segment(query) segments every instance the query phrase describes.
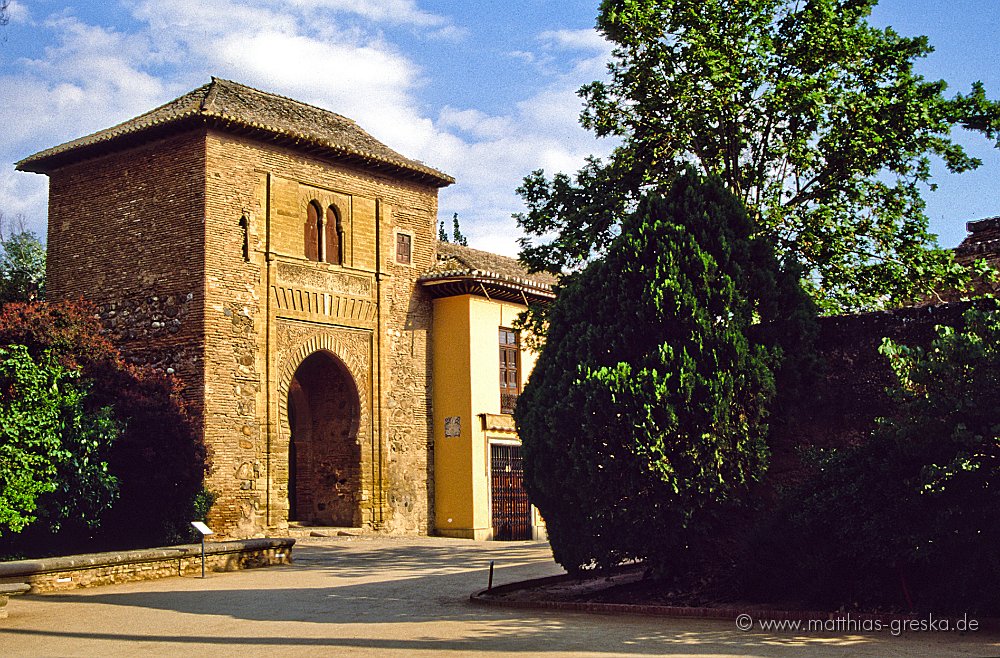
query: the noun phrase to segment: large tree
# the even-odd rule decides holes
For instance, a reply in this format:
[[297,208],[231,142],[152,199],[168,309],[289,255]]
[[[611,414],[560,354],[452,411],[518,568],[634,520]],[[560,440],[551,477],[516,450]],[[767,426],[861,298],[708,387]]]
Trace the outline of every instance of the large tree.
[[790,276],[778,264],[768,240],[753,236],[753,225],[740,204],[715,178],[704,184],[694,172],[681,176],[665,195],[651,194],[627,217],[606,256],[564,280],[549,314],[548,339],[514,413],[525,450],[527,491],[547,522],[555,558],[571,571],[594,563],[608,567],[626,558],[645,558],[656,564],[694,552],[713,526],[707,521],[744,486],[760,475],[766,462],[765,419],[774,388],[773,370],[781,352],[775,344],[749,338],[749,329],[759,318],[785,323],[803,297],[797,293],[797,272]]
[[[203,489],[207,458],[206,450],[179,395],[181,389],[177,379],[152,368],[127,364],[112,343],[101,332],[95,309],[88,304],[68,302],[7,303],[0,310],[0,345],[20,346],[35,363],[48,363],[78,374],[87,393],[83,401],[84,412],[93,413],[108,407],[122,432],[104,458],[110,475],[116,480],[120,496],[110,508],[102,513],[100,529],[79,523],[31,524],[17,537],[0,542],[0,553],[40,553],[58,550],[87,550],[162,545],[189,538],[189,521],[203,517],[212,499]],[[73,481],[57,475],[56,480],[61,488],[84,493]],[[24,416],[24,423],[35,423],[30,416]],[[60,533],[53,538],[52,529]]]
[[928,291],[943,280],[955,281],[960,272],[948,253],[934,249],[921,195],[931,182],[931,163],[937,158],[952,172],[963,172],[981,164],[950,138],[954,127],[977,131],[993,141],[1000,126],[1000,104],[987,99],[979,82],[966,94],[947,98],[945,81],[927,81],[913,71],[914,63],[932,50],[925,37],[903,37],[890,28],[875,28],[866,21],[878,0],[603,0],[597,27],[615,45],[608,82],[593,82],[580,90],[587,104],[581,122],[598,135],[622,139],[607,163],[593,159],[573,178],[561,173],[549,180],[540,170],[527,177],[519,190],[529,209],[517,219],[529,238],[522,241],[522,259],[535,269],[561,270],[576,267],[605,251],[625,210],[633,208],[645,190],[670,180],[689,163],[720,178],[784,252],[794,254],[805,266],[805,280],[828,311],[886,306]]

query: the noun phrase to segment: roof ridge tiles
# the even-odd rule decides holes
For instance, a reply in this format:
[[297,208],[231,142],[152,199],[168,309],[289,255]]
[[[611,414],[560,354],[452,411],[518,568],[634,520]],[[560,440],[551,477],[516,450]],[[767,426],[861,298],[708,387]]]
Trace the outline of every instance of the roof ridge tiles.
[[357,122],[349,117],[303,101],[269,91],[250,86],[245,84],[216,76],[212,76],[213,83],[221,83],[224,85],[231,85],[237,88],[245,89],[283,101],[321,111],[324,113],[337,117],[342,120],[359,128]]
[[418,161],[405,157],[376,139],[353,120],[320,107],[218,77],[212,77],[211,81],[147,112],[111,127],[39,152],[18,162],[17,169],[45,173],[69,162],[81,160],[105,148],[113,148],[125,137],[142,133],[155,127],[162,129],[173,125],[184,125],[187,120],[195,117],[248,128],[289,140],[294,144],[303,142],[327,151],[332,155],[358,158],[371,166],[388,165],[403,174],[440,187],[454,183],[454,178]]

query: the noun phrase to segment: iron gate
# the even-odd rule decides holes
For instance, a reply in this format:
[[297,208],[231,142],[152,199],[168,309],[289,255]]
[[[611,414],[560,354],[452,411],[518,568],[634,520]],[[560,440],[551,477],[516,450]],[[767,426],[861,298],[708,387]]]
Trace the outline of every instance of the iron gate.
[[492,522],[494,539],[499,541],[522,540],[531,539],[531,510],[527,495],[523,487],[523,461],[521,453],[521,447],[517,445],[491,444],[492,504]]

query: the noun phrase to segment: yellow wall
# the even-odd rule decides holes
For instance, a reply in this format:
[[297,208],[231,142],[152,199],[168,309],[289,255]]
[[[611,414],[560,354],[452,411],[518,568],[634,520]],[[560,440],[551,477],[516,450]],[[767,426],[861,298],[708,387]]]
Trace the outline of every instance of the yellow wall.
[[[468,300],[466,296],[435,299],[433,303],[432,357],[433,371],[433,417],[435,492],[435,526],[440,534],[462,537],[472,537],[474,525],[471,502],[473,495],[471,432],[472,428],[470,380],[469,376],[471,359]],[[461,418],[461,436],[445,438],[445,418],[455,416]]]
[[[433,342],[434,394],[435,490],[436,530],[441,535],[483,539],[492,538],[490,488],[490,440],[518,442],[515,432],[484,432],[481,414],[500,414],[498,329],[502,326],[510,329],[525,306],[470,295],[434,299]],[[535,363],[536,355],[523,347],[523,337],[519,372],[522,389]],[[445,437],[445,417],[461,417],[461,437]]]

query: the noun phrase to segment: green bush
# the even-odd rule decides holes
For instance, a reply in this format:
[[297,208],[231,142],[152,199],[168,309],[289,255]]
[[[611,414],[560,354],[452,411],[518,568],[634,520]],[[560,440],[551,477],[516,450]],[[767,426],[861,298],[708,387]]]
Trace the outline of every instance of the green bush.
[[817,457],[814,478],[789,493],[776,518],[761,530],[746,569],[745,587],[752,592],[770,598],[795,598],[832,605],[847,604],[964,612],[1000,613],[1000,561],[996,560],[1000,537],[1000,356],[1000,311],[996,302],[989,299],[964,314],[964,328],[937,327],[937,337],[928,348],[908,347],[886,340],[882,347],[900,384],[891,392],[896,407],[880,422],[871,440],[854,448],[830,451]]
[[119,429],[108,407],[87,411],[84,404],[89,386],[80,380],[79,372],[62,367],[46,352],[36,361],[23,346],[0,347],[0,536],[21,532],[30,523],[54,533],[65,525],[96,526],[117,495],[117,480],[109,473],[107,461],[109,450],[118,437]]
[[743,487],[763,474],[767,461],[765,416],[774,391],[773,371],[782,350],[747,339],[750,327],[761,318],[776,318],[782,303],[775,291],[797,290],[779,266],[768,243],[753,237],[753,226],[741,204],[714,179],[705,182],[690,170],[663,196],[649,195],[623,225],[607,256],[565,279],[546,317],[545,342],[535,368],[517,406],[515,416],[526,459],[526,490],[546,520],[555,559],[570,571],[591,566],[611,566],[632,558],[675,568],[706,549]]
[[[80,401],[87,414],[108,413],[121,431],[112,448],[101,453],[110,477],[114,478],[119,495],[110,508],[101,510],[99,522],[50,524],[31,523],[16,536],[5,536],[0,543],[0,554],[39,555],[164,545],[193,539],[189,522],[204,517],[212,498],[204,489],[204,477],[207,467],[207,452],[181,400],[179,380],[151,368],[125,364],[117,349],[103,336],[93,308],[83,303],[61,302],[11,303],[0,308],[0,345],[18,345],[36,361],[44,357],[66,371],[76,373],[86,394]],[[72,495],[88,493],[79,482],[60,476],[58,485]]]

